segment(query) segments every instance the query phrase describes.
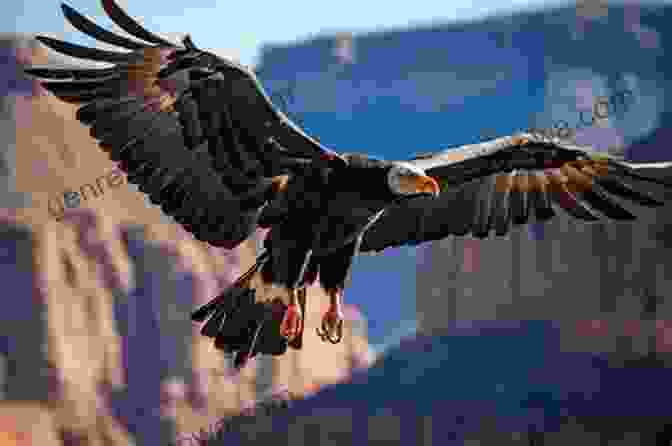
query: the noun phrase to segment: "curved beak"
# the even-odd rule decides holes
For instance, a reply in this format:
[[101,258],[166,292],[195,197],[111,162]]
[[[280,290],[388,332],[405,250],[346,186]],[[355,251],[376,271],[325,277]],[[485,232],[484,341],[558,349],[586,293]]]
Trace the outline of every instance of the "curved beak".
[[433,178],[425,175],[426,176],[418,176],[416,180],[416,189],[417,193],[422,194],[428,194],[434,197],[438,197],[440,193],[440,187],[437,181]]

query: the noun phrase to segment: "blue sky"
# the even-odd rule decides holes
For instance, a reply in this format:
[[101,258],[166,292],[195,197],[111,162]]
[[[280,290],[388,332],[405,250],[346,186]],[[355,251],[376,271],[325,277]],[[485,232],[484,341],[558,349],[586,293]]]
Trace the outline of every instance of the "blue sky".
[[[411,2],[370,1],[345,0],[326,2],[307,0],[270,1],[259,3],[262,7],[244,2],[205,0],[175,1],[156,0],[117,0],[131,16],[138,18],[150,30],[160,34],[177,36],[189,32],[198,46],[236,57],[245,64],[254,64],[260,45],[267,43],[280,43],[302,40],[317,34],[341,31],[371,31],[379,29],[404,27],[410,25],[465,20],[499,12],[513,11],[566,2],[557,0],[481,0],[474,6],[472,0],[415,0]],[[76,42],[89,43],[62,18],[59,0],[25,0],[6,3],[0,16],[0,30],[10,32],[56,34]],[[111,26],[104,14],[99,0],[67,0],[69,5],[106,27]]]

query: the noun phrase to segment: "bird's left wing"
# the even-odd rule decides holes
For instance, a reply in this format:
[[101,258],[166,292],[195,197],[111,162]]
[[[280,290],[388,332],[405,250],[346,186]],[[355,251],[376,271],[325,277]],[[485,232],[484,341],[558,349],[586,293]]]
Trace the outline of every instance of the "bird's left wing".
[[662,202],[644,190],[629,183],[634,180],[656,183],[672,188],[672,184],[658,178],[641,175],[642,170],[672,167],[672,162],[641,164],[633,164],[588,147],[546,139],[530,134],[520,134],[419,156],[407,162],[419,167],[440,183],[442,191],[438,197],[416,197],[392,206],[365,234],[360,251],[379,251],[388,247],[441,239],[451,235],[485,238],[493,231],[498,237],[507,234],[512,226],[525,224],[532,221],[546,221],[555,216],[557,210],[562,210],[578,220],[599,221],[603,217],[614,220],[632,220],[636,217],[613,197],[623,198],[643,206],[662,206]]

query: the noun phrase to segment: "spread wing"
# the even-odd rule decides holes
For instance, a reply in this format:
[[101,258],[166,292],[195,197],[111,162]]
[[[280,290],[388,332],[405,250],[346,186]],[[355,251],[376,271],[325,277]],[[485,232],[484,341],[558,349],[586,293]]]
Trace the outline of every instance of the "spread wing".
[[647,190],[634,186],[631,181],[644,181],[672,187],[672,184],[655,177],[642,176],[641,170],[672,167],[672,163],[632,164],[585,147],[545,139],[529,134],[522,134],[446,150],[407,161],[421,168],[441,184],[442,191],[437,198],[417,197],[393,206],[364,235],[361,251],[379,251],[388,247],[441,239],[451,235],[485,238],[492,232],[498,237],[508,233],[511,227],[534,221],[545,221],[554,217],[558,211],[563,211],[575,218],[586,221],[598,221],[605,217],[612,220],[633,220],[636,216],[623,206],[618,199],[623,199],[645,206],[662,206],[662,202],[649,194]]
[[106,13],[118,26],[138,40],[115,34],[100,27],[65,4],[61,6],[66,19],[80,31],[99,40],[131,51],[114,52],[80,46],[46,37],[38,37],[39,41],[58,52],[79,58],[112,63],[110,68],[72,69],[32,68],[25,71],[35,76],[48,79],[41,84],[62,100],[83,105],[77,111],[77,119],[91,128],[91,135],[98,140],[101,148],[128,173],[128,180],[138,185],[140,190],[199,239],[218,246],[234,246],[246,238],[255,229],[262,206],[273,198],[289,176],[319,163],[346,163],[339,155],[327,149],[300,129],[272,104],[253,72],[241,65],[196,48],[188,36],[180,46],[146,31],[112,0],[101,0]]

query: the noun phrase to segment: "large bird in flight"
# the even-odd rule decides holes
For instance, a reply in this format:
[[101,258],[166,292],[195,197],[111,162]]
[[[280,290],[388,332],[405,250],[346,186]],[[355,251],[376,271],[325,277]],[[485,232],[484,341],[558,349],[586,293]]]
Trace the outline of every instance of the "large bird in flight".
[[252,70],[196,47],[188,35],[177,45],[144,29],[112,0],[102,0],[103,8],[116,25],[135,38],[120,36],[100,27],[65,4],[61,6],[67,20],[80,31],[102,42],[130,50],[117,52],[85,47],[42,36],[39,41],[56,51],[73,57],[114,64],[106,68],[63,69],[32,67],[26,71],[44,80],[42,85],[64,101],[81,104],[75,117],[89,128],[103,150],[128,174],[128,179],[199,240],[218,247],[235,248],[259,227],[270,228],[264,248],[255,265],[228,289],[192,314],[193,321],[205,322],[201,333],[215,339],[215,347],[234,354],[238,367],[257,353],[283,354],[289,346],[301,348],[306,287],[318,279],[331,301],[318,333],[324,341],[339,343],[343,328],[342,295],[354,255],[453,236],[487,237],[492,231],[497,237],[507,234],[513,226],[551,219],[559,209],[582,221],[631,220],[636,217],[613,198],[620,197],[645,206],[659,206],[663,203],[629,182],[645,180],[671,186],[658,179],[643,176],[640,169],[667,167],[670,163],[636,165],[591,149],[525,132],[465,146],[450,148],[404,161],[387,161],[360,154],[338,154],[305,133],[272,104]]

